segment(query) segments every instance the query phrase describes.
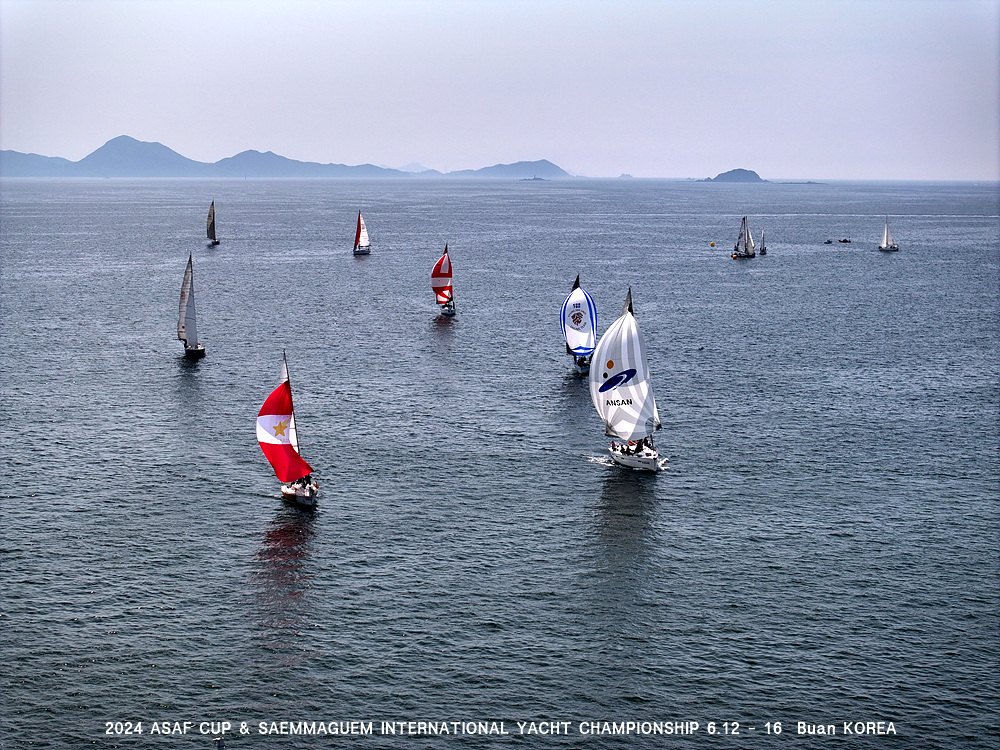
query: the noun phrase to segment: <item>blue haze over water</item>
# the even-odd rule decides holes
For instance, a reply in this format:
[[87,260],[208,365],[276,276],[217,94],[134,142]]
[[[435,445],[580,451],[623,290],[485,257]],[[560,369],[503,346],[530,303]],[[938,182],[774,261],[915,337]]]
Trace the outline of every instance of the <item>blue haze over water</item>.
[[[1000,492],[1000,228],[997,184],[728,185],[647,181],[494,182],[7,180],[2,183],[2,542],[1,546],[2,747],[211,747],[210,736],[150,737],[152,721],[373,721],[471,721],[569,721],[570,736],[534,738],[536,747],[797,747],[795,723],[892,722],[903,742],[875,737],[854,746],[989,748],[998,744],[998,496]],[[669,467],[655,477],[611,466],[602,427],[560,338],[558,311],[577,273],[597,302],[601,332],[618,316],[630,285],[664,427],[656,442]],[[285,505],[253,435],[257,410],[278,379],[282,348],[288,352],[303,456],[318,470],[321,506],[310,514]],[[178,295],[188,253],[192,251],[204,361],[187,363],[175,335]],[[590,721],[698,721],[693,738],[580,736],[578,725]],[[387,737],[376,734],[365,747],[494,747],[524,744],[517,736]],[[458,316],[443,320],[433,304],[428,272],[447,241],[452,255]],[[228,749],[343,747],[337,738],[262,737],[230,734]],[[739,263],[728,257],[743,215],[767,235],[768,255]],[[359,208],[373,238],[370,258],[350,253]],[[142,737],[108,737],[105,722],[144,721]],[[221,246],[206,248],[203,220],[215,199]],[[901,252],[876,251],[887,213]],[[740,738],[707,735],[709,722],[740,722]],[[765,722],[783,722],[782,736],[766,735]]]

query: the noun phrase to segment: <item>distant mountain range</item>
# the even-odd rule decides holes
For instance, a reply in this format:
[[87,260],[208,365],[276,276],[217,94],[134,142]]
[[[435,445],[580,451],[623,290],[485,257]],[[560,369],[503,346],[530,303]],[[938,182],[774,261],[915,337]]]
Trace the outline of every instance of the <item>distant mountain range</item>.
[[0,151],[0,177],[73,177],[202,178],[389,178],[442,177],[512,179],[555,179],[572,177],[566,171],[546,160],[500,164],[485,168],[444,173],[434,170],[415,172],[386,168],[368,164],[354,166],[297,161],[269,152],[249,150],[213,163],[198,162],[183,156],[160,143],[140,141],[125,135],[112,139],[80,161],[74,162],[58,157],[49,157],[8,150]]

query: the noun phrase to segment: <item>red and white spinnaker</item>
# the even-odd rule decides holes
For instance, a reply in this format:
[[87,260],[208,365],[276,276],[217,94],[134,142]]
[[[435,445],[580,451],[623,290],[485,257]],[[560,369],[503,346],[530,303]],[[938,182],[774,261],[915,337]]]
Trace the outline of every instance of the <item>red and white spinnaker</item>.
[[282,482],[294,482],[310,474],[314,469],[299,455],[291,388],[287,371],[287,364],[283,358],[282,369],[282,381],[267,398],[259,412],[256,425],[257,439],[265,456],[272,466],[278,479]]

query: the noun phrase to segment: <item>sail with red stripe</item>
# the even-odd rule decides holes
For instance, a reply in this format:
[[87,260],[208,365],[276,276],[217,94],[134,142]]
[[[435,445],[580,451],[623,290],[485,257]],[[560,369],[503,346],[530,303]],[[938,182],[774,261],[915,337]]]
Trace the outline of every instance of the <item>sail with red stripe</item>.
[[364,251],[370,248],[370,241],[366,225],[360,211],[359,210],[358,216],[356,234],[354,245],[354,252]]
[[265,456],[272,466],[278,479],[283,482],[293,482],[311,473],[313,469],[298,453],[291,388],[287,375],[287,366],[283,362],[282,381],[266,399],[258,414],[256,429],[258,442]]
[[453,301],[452,272],[452,268],[447,243],[444,252],[434,266],[431,273],[431,282],[432,288],[435,294],[436,302],[443,305]]

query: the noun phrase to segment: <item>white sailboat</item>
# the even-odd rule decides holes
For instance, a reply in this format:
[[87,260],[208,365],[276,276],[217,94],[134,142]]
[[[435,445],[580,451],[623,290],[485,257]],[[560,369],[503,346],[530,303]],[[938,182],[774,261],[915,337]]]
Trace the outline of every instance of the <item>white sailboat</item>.
[[612,441],[610,448],[611,457],[617,463],[627,467],[656,472],[659,468],[659,457],[652,438],[654,432],[662,427],[653,393],[643,338],[638,328],[632,307],[631,290],[629,289],[622,315],[607,330],[594,350],[590,372],[590,391],[593,403],[605,426],[606,434],[622,442]]
[[580,278],[578,274],[570,294],[562,305],[561,323],[567,354],[574,356],[574,366],[579,374],[589,373],[591,356],[596,345],[597,315],[595,303],[589,293],[580,286]]
[[353,255],[366,255],[370,254],[370,241],[366,225],[360,211],[359,210],[357,222],[356,234],[353,251]]
[[887,216],[886,218],[882,241],[878,248],[879,250],[888,252],[893,251],[898,251],[899,247],[895,242],[888,224]]
[[198,334],[193,275],[193,261],[190,253],[186,268],[180,294],[178,323],[177,328],[177,338],[185,343],[185,357],[195,359],[204,357],[206,352],[205,347],[198,339]]
[[216,230],[216,225],[214,201],[213,199],[208,213],[206,225],[207,238],[210,242],[210,246],[217,246],[221,241],[217,239]]
[[731,257],[735,259],[747,258],[751,258],[756,256],[753,239],[749,229],[746,216],[744,216],[741,223],[740,232]]
[[287,360],[283,351],[283,357],[279,384],[266,399],[259,412],[256,427],[257,438],[261,448],[282,484],[281,493],[284,498],[306,506],[315,506],[318,484],[312,477],[312,467],[300,456]]
[[760,255],[766,255],[767,251],[765,240],[765,233],[763,229],[761,231],[760,251]]

